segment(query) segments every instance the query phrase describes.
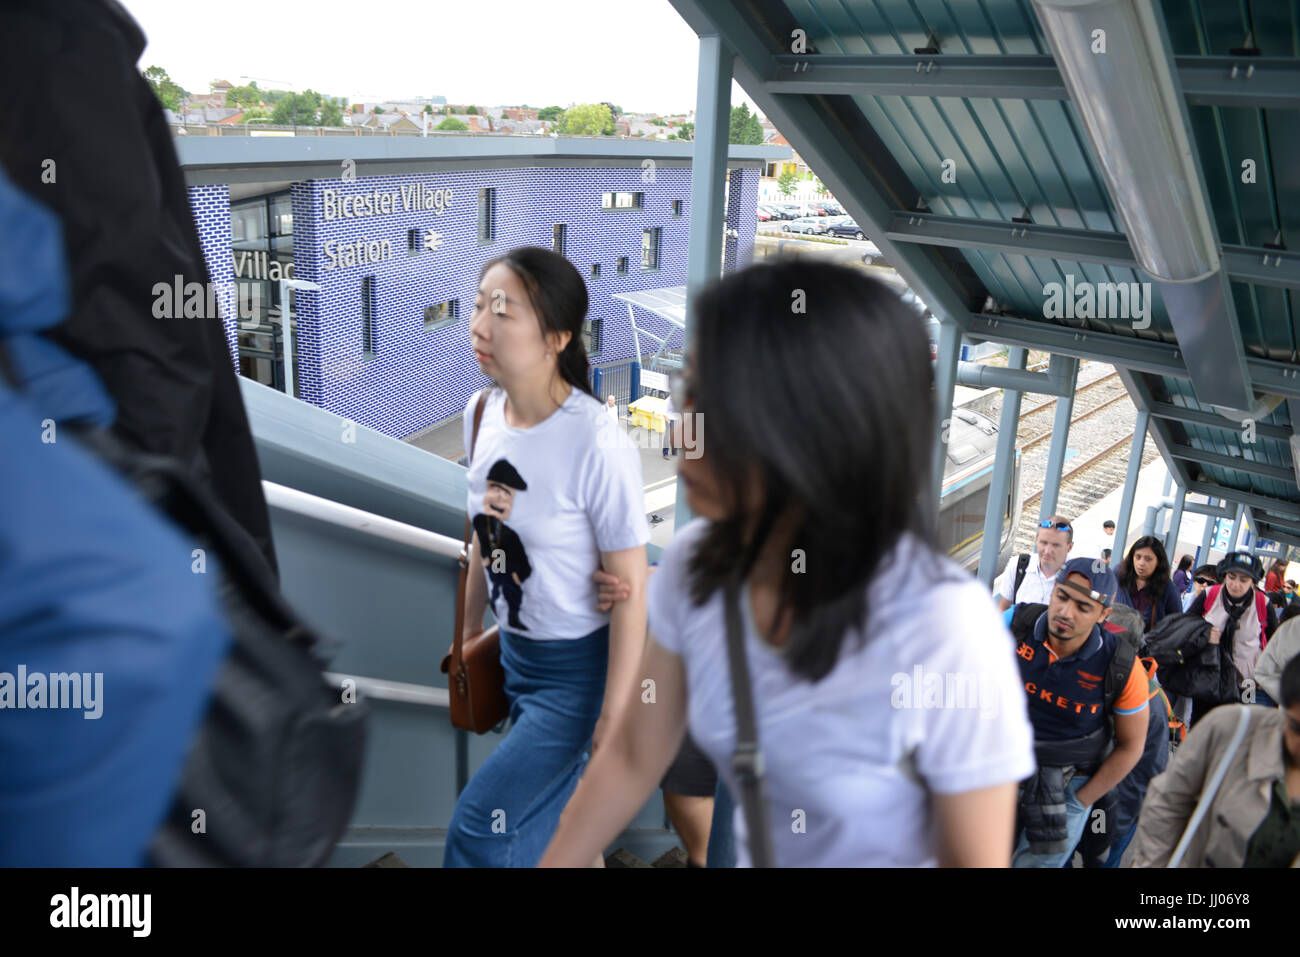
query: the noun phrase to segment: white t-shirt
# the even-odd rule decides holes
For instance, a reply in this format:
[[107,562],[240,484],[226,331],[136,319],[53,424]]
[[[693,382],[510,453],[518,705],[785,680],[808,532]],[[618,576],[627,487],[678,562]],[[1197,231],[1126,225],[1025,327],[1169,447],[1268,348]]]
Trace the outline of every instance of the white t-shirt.
[[[937,557],[955,576],[937,583],[919,560],[922,546],[909,537],[885,563],[871,587],[869,640],[859,648],[856,631],[847,635],[836,667],[816,686],[792,674],[777,651],[756,636],[746,591],[741,604],[760,748],[766,767],[764,783],[777,866],[931,866],[936,864],[926,792],[953,794],[1023,779],[1034,772],[1032,736],[1011,639],[985,591],[948,560]],[[690,734],[718,769],[736,799],[735,828],[738,866],[749,866],[748,845],[739,789],[730,764],[736,739],[721,590],[700,607],[691,605],[685,572],[691,551],[708,524],[699,518],[686,526],[666,549],[649,587],[649,622],[654,640],[682,659],[686,675]],[[955,688],[945,702],[942,684],[948,675],[968,677],[975,687],[961,699]],[[926,707],[925,687],[933,689],[932,707]]]
[[[1049,576],[1040,571],[1038,554],[1031,553],[1023,582],[1014,597],[1011,592],[1014,587],[1019,554],[1012,555],[1000,580],[999,595],[1014,604],[1029,603],[1048,603],[1059,572],[1059,568]],[[1076,557],[1072,548],[1066,559]]]
[[[505,391],[495,388],[489,392],[467,478],[467,510],[481,539],[487,539],[490,565],[483,569],[494,614],[503,628],[532,639],[570,639],[582,637],[609,623],[610,613],[596,611],[597,587],[591,578],[601,562],[601,553],[643,546],[649,541],[640,456],[634,444],[619,440],[621,430],[604,411],[602,403],[577,389],[544,421],[526,430],[509,426],[504,419]],[[507,515],[483,508],[489,473],[511,491],[494,490],[497,497],[510,496]],[[464,415],[464,445],[469,450],[477,394],[468,402]]]

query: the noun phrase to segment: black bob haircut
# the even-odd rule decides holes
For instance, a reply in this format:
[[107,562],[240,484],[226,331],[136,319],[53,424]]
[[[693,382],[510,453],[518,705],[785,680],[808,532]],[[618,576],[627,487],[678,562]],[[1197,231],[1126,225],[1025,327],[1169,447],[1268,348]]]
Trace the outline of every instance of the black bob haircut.
[[[868,619],[867,587],[903,534],[911,532],[931,546],[934,509],[930,478],[935,436],[933,376],[925,327],[891,289],[857,269],[825,262],[778,258],[731,274],[703,289],[696,300],[691,359],[694,411],[708,424],[707,467],[717,479],[729,517],[712,523],[689,557],[690,596],[698,606],[730,581],[744,581],[783,517],[794,530],[788,540],[770,546],[792,552],[781,587],[776,621],[789,614],[793,626],[781,653],[794,674],[816,682],[830,672],[838,659],[846,632]],[[926,549],[935,567],[915,571],[931,584],[945,575],[932,547]],[[804,574],[795,570],[794,549],[803,552]]]
[[1300,703],[1300,655],[1296,655],[1290,659],[1283,669],[1280,678],[1280,703],[1283,709],[1288,709],[1295,705]]

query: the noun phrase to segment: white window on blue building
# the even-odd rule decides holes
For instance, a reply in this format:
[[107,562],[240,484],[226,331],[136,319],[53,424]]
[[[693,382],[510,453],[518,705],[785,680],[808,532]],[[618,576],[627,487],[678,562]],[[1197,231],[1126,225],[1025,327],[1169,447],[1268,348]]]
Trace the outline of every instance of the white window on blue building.
[[643,228],[642,257],[642,267],[648,269],[659,269],[661,234],[661,228]]
[[602,333],[601,329],[603,320],[594,319],[585,321],[582,336],[582,340],[588,356],[598,355],[602,348]]
[[426,307],[424,311],[424,327],[426,331],[435,331],[455,324],[458,319],[458,300],[451,300]]
[[602,209],[638,209],[643,208],[644,198],[644,192],[603,192],[602,197]]
[[496,240],[496,205],[495,188],[484,188],[479,190],[478,213],[478,237],[480,242],[490,242]]
[[566,254],[567,228],[566,224],[555,224],[553,230],[553,251],[562,256]]
[[377,355],[375,331],[376,311],[376,280],[374,276],[368,276],[362,278],[361,303],[362,350],[364,355]]

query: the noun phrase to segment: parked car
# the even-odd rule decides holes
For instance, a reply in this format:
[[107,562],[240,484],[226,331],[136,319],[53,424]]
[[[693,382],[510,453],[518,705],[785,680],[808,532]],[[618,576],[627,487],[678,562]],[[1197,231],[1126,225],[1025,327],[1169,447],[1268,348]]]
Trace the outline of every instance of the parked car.
[[759,222],[769,222],[774,217],[768,212],[762,208],[758,208],[756,212],[756,217]]
[[815,217],[805,217],[782,223],[781,230],[788,232],[793,232],[805,234],[823,234],[826,230],[826,226]]
[[851,219],[847,219],[842,221],[831,223],[826,230],[829,235],[846,238],[852,238],[858,240],[864,240],[866,237],[859,225]]

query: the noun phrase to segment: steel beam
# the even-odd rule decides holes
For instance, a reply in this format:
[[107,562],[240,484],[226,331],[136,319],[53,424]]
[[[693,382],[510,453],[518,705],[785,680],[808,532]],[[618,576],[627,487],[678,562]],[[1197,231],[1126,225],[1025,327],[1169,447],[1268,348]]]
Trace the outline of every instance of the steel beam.
[[1187,488],[1188,492],[1194,492],[1249,505],[1259,510],[1292,519],[1300,519],[1300,502],[1288,501],[1198,480],[1188,483]]
[[[727,148],[729,139],[733,52],[717,34],[700,36],[697,82],[697,105],[691,185],[691,201],[687,271],[687,303],[683,343],[689,345],[693,329],[693,300],[702,288],[718,278],[721,266],[724,221],[722,210]],[[680,530],[692,519],[685,486],[679,475],[674,512],[674,530]]]
[[824,101],[776,94],[765,86],[765,79],[775,74],[778,53],[772,49],[772,36],[745,10],[729,4],[695,0],[671,0],[673,7],[699,36],[720,34],[737,55],[734,66],[736,78],[758,107],[779,129],[875,243],[881,253],[940,320],[954,322],[964,329],[969,319],[970,294],[962,289],[950,267],[934,252],[890,241],[885,234],[891,211],[905,201],[884,186],[872,169],[883,160],[855,147],[852,129],[845,127],[841,115]]
[[1133,505],[1149,419],[1149,414],[1139,409],[1121,501],[1120,513],[1117,523],[1111,561],[1121,560],[1127,543],[1128,530],[1131,522]]
[[1234,552],[1239,549],[1245,517],[1246,508],[1245,504],[1239,502],[1234,520],[1233,530],[1229,540],[1229,552]]
[[1039,516],[1041,522],[1055,513],[1058,500],[1060,482],[1063,474],[1064,457],[1067,450],[1071,418],[1079,364],[1077,359],[1054,355],[1050,359],[1051,368],[1059,367],[1069,386],[1067,393],[1057,401],[1052,436],[1047,459]]
[[1063,366],[1055,362],[1047,374],[1023,371],[1023,366],[1019,368],[1003,368],[975,362],[959,362],[956,381],[960,385],[979,389],[998,388],[1056,396],[1072,395],[1073,381],[1066,378]]
[[[1200,554],[1198,560],[1198,564],[1208,564],[1208,557],[1213,544],[1221,516],[1210,519],[1208,512],[1201,544]],[[1216,499],[1210,497],[1209,501],[1213,503]],[[1221,505],[1227,504],[1220,500]]]
[[1197,449],[1181,445],[1172,445],[1169,452],[1176,458],[1184,460],[1213,465],[1284,482],[1295,483],[1295,474],[1293,470],[1215,452]]
[[[1047,55],[996,55],[932,54],[858,55],[821,53],[772,55],[770,68],[761,78],[766,90],[773,93],[802,95],[917,96],[968,98],[1068,100],[1068,93],[1053,58]],[[1281,109],[1300,109],[1300,63],[1289,57],[1176,56],[1173,66],[1188,104]]]
[[960,353],[961,337],[960,329],[954,323],[940,322],[935,369],[935,397],[936,437],[932,484],[937,516],[942,497],[943,479],[947,463],[947,446],[950,433],[957,365]]
[[[967,337],[979,341],[991,341],[1103,362],[1134,371],[1186,379],[1191,378],[1184,364],[1181,350],[1175,345],[1142,338],[1092,331],[1051,321],[979,313],[971,315],[966,330]],[[1247,369],[1258,392],[1277,394],[1289,398],[1300,398],[1300,365],[1253,358],[1247,360]]]
[[[1023,393],[1009,389],[1003,391],[996,455],[988,493],[980,559],[977,576],[990,590],[998,573],[998,561],[1005,510],[1004,506],[1009,490],[1016,453],[1016,445],[1021,403]],[[1008,370],[1024,370],[1028,350],[1013,347],[1008,354]]]
[[[1058,260],[1091,262],[1136,270],[1140,269],[1124,233],[1001,221],[894,210],[890,218],[886,236],[894,241],[1050,258]],[[1300,253],[1247,246],[1228,245],[1222,248],[1223,267],[1234,280],[1255,284],[1300,289]]]
[[[1241,423],[1214,413],[1190,409],[1162,402],[1153,402],[1148,405],[1148,411],[1155,417],[1159,419],[1200,425],[1236,433],[1241,431],[1243,427]],[[1283,427],[1259,422],[1254,428],[1257,436],[1283,441],[1290,441],[1291,430]]]
[[1166,551],[1175,567],[1177,563],[1176,551],[1185,505],[1186,491],[1179,485],[1170,519],[1169,529],[1166,535]]

